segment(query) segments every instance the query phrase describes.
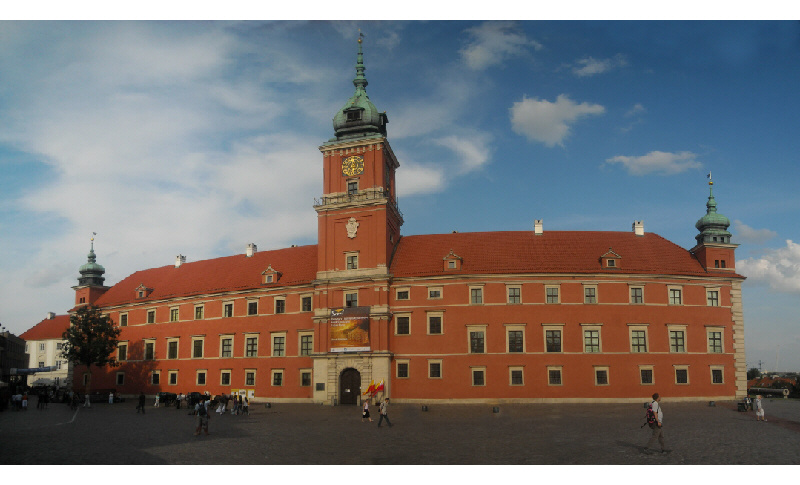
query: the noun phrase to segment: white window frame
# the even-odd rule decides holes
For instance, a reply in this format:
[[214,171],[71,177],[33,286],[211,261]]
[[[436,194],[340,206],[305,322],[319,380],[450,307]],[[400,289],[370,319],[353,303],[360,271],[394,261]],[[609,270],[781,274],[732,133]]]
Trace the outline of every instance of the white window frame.
[[[276,296],[273,300],[273,310],[275,315],[281,314],[285,314],[287,309],[286,308],[286,296]],[[283,310],[279,312],[278,310],[279,302],[283,302]]]
[[[178,370],[170,370],[167,372],[168,376],[167,385],[173,386],[177,386],[178,384]],[[173,380],[173,376],[175,376],[174,378]],[[174,384],[173,382],[174,379]]]
[[[146,318],[145,322],[149,324],[153,324],[156,323],[156,317],[157,317],[155,309],[150,309],[146,311]],[[150,317],[152,314],[152,322]]]
[[128,312],[124,312],[119,314],[119,326],[121,327],[128,326],[129,322]]
[[[687,386],[691,384],[689,372],[689,365],[673,365],[673,379],[675,385],[683,386]],[[679,370],[686,370],[686,383],[678,383],[677,374]]]
[[[682,306],[684,301],[683,296],[683,287],[678,285],[668,285],[668,305],[673,306]],[[676,291],[680,301],[677,303],[674,302],[674,295]]]
[[[230,318],[234,316],[235,314],[235,308],[234,301],[230,300],[232,301],[224,301],[222,304],[222,317],[225,318]],[[229,306],[230,308],[230,314],[226,316],[226,307]]]
[[[711,385],[725,385],[725,379],[724,366],[720,365],[713,365],[709,367],[710,377],[710,381]],[[721,374],[721,382],[714,382],[714,371],[719,371]]]
[[[194,305],[194,319],[197,320],[201,320],[205,319],[205,313],[204,304],[198,304]],[[200,312],[200,316],[198,319],[198,309]]]
[[[648,324],[636,323],[638,324],[628,324],[629,348],[630,353],[635,354],[642,354],[650,352],[649,335]],[[643,352],[634,351],[633,336],[633,331],[644,331],[645,337],[645,351]]]
[[[157,360],[156,355],[156,339],[152,338],[144,338],[142,344],[143,344],[142,351],[143,349],[142,358],[143,361],[153,361]],[[147,348],[148,344],[152,344],[152,358],[148,359],[147,356]]]
[[[313,312],[314,309],[313,304],[313,294],[301,294],[300,297],[300,311],[303,312]],[[306,298],[308,298],[310,303],[309,308],[308,310],[305,310],[303,306],[305,297]]]
[[[522,304],[522,294],[521,290],[523,285],[515,284],[506,284],[506,303],[512,305],[518,305]],[[516,297],[520,300],[517,302],[512,302],[510,293],[512,289],[514,290],[518,290],[518,294]]]
[[[220,372],[220,379],[219,381],[221,386],[228,387],[232,386],[232,369],[221,369]],[[228,383],[224,382],[223,378],[224,374],[228,376]]]
[[[395,295],[395,300],[398,301],[409,301],[410,299],[410,294],[411,288],[409,287],[402,287],[400,288],[396,288]],[[400,293],[402,292],[406,292],[407,296],[406,298],[400,298]]]
[[[192,336],[191,339],[192,342],[191,347],[191,359],[200,359],[204,358],[205,354],[205,343],[204,345],[205,336]],[[201,347],[203,353],[199,357],[195,355],[195,345],[196,340],[202,342]]]
[[[560,285],[545,285],[545,304],[561,304],[561,298]],[[553,302],[549,301],[548,290],[551,289],[556,289],[556,301]]]
[[[255,386],[257,382],[257,370],[253,368],[247,368],[245,369],[244,370],[244,377],[243,382],[246,388],[247,387],[255,387]],[[247,382],[248,378],[248,374],[252,374],[252,385]]]
[[[443,298],[443,287],[439,286],[435,286],[437,287],[428,287],[427,290],[427,295],[428,295],[427,299],[432,300],[439,300]],[[433,292],[434,291],[438,291],[439,295],[440,296],[431,296],[431,292]]]
[[[467,354],[485,355],[487,352],[487,332],[488,324],[479,324],[477,325],[471,324],[466,326],[467,328]],[[472,345],[472,332],[481,332],[483,335],[483,347],[481,352],[473,352]]]
[[[594,382],[594,386],[610,386],[610,372],[608,366],[593,366]],[[598,383],[598,372],[605,372],[606,378],[606,383]]]
[[[594,354],[603,352],[602,324],[594,323],[592,324],[580,324],[581,327],[582,337],[583,353],[590,353]],[[598,348],[597,352],[591,352],[587,351],[586,338],[586,331],[596,331],[598,340]]]
[[[724,336],[724,326],[706,326],[707,346],[707,353],[712,354],[721,354],[725,353]],[[714,333],[720,333],[720,352],[713,352],[711,344],[712,343],[711,334]]]
[[[270,334],[270,357],[285,357],[287,354],[287,332],[274,332]],[[276,338],[280,338],[283,337],[283,348],[282,355],[276,355],[275,348],[275,342]]]
[[[520,355],[525,354],[527,349],[526,334],[525,330],[526,328],[526,324],[505,324],[505,330],[506,338],[505,351],[507,354]],[[522,331],[522,352],[510,352],[510,337],[509,333],[512,331]]]
[[[243,353],[242,355],[246,358],[254,358],[258,357],[259,345],[259,333],[245,333],[243,336],[243,341],[244,345],[243,349]],[[255,339],[255,355],[248,355],[248,339]]]
[[[706,300],[707,306],[716,307],[721,306],[721,289],[718,287],[705,287],[706,295]],[[715,292],[716,294],[716,304],[708,293]]]
[[[180,355],[179,353],[180,349],[180,341],[179,337],[171,337],[166,339],[166,360],[175,360],[179,359]],[[176,343],[176,350],[175,357],[171,358],[169,353],[171,341]]]
[[[204,386],[208,385],[208,370],[206,369],[197,369],[195,375],[195,385],[200,386]],[[204,377],[204,382],[200,384],[200,377],[201,373]]]
[[[644,292],[645,286],[643,285],[629,285],[629,304],[636,305],[641,305],[645,304]],[[637,289],[641,290],[641,302],[634,302],[633,289]]]
[[[483,292],[484,285],[469,285],[469,305],[484,305],[484,290]],[[473,294],[474,291],[476,291],[480,301],[474,301]]]
[[359,269],[359,251],[350,251],[344,253],[345,259],[345,269],[351,271]]
[[[411,313],[398,313],[393,315],[394,321],[394,336],[407,336],[411,335]],[[399,318],[408,318],[408,333],[401,334],[398,330],[399,326]]]
[[[683,324],[668,324],[667,327],[668,333],[667,337],[668,337],[667,341],[669,348],[669,353],[688,353],[688,338],[687,325]],[[672,339],[672,332],[683,332],[683,350],[673,350]]]
[[115,374],[115,386],[124,386],[125,384],[125,372],[123,371],[117,371]]
[[[486,370],[486,366],[470,366],[470,370],[471,384],[472,387],[486,387],[487,385],[488,378]],[[475,376],[476,372],[481,372],[483,376],[483,384],[475,384]]]
[[[306,357],[312,355],[314,351],[314,330],[306,330],[304,331],[298,331],[298,356]],[[311,347],[308,354],[303,354],[303,337],[311,337]]]
[[[444,335],[445,333],[444,324],[445,326],[444,317],[444,311],[430,311],[426,313],[426,331],[427,335]],[[431,333],[430,321],[432,317],[439,317],[440,321],[440,333]]]
[[[544,353],[549,353],[553,354],[564,353],[565,335],[564,328],[565,324],[546,323],[548,324],[542,324],[544,351]],[[549,351],[547,347],[547,331],[553,331],[557,329],[560,333],[560,350],[556,352],[554,351]]]
[[[583,284],[583,304],[596,304],[599,302],[598,289],[598,284]],[[587,290],[594,290],[594,296],[590,298],[587,294]],[[587,301],[591,298],[595,301]]]
[[[233,358],[235,354],[234,352],[235,338],[235,334],[221,334],[219,342],[219,354],[218,354],[220,358]],[[223,345],[223,341],[227,339],[231,340],[230,351],[230,356],[223,356],[224,349]]]
[[[256,298],[251,298],[246,300],[246,315],[249,316],[258,316],[259,314],[259,300]],[[255,303],[255,312],[251,314],[251,305]]]
[[[443,379],[443,359],[427,359],[428,379],[439,379],[439,380]],[[439,368],[439,376],[431,376],[431,364],[438,364]]]
[[169,322],[179,322],[180,320],[180,307],[178,306],[174,306],[169,308]]
[[[129,357],[128,352],[129,348],[128,341],[119,341],[117,347],[117,361],[122,362],[128,361]],[[121,359],[120,357],[119,348],[121,346],[125,346],[125,359]]]
[[[302,368],[298,370],[298,379],[299,377],[298,386],[301,387],[313,387],[313,368]],[[309,382],[307,386],[303,384],[302,378],[305,373],[309,373]]]
[[[395,377],[398,379],[410,379],[410,359],[397,359],[395,365]],[[402,364],[406,366],[406,376],[401,376],[399,371]]]
[[358,290],[354,290],[350,291],[347,291],[343,292],[343,307],[346,308],[348,307],[347,296],[350,295],[355,295],[356,299],[355,303],[357,303],[351,307],[357,307],[359,304],[358,299],[359,301],[359,294]]
[[[159,370],[152,370],[150,374],[150,384],[153,385],[161,385],[160,374],[161,376],[161,371]],[[154,376],[158,375],[158,381],[157,384],[154,380]]]
[[[639,375],[639,379],[640,385],[653,386],[655,385],[655,374],[653,365],[638,365]],[[649,370],[651,375],[651,381],[653,382],[648,383],[642,382],[642,370]]]
[[[508,376],[509,380],[509,386],[516,387],[520,387],[525,385],[525,379],[524,366],[509,366],[508,368],[509,372]],[[513,372],[517,371],[521,373],[522,382],[518,384],[513,383]]]
[[[564,381],[563,366],[546,366],[546,378],[548,386],[554,386],[558,387],[564,385]],[[550,377],[550,371],[559,371],[559,377],[560,383],[552,383]]]

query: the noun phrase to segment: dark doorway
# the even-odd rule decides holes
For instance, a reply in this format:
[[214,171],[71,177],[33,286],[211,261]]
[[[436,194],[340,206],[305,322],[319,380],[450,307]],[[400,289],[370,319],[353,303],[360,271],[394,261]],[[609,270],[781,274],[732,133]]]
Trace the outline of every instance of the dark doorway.
[[359,371],[352,368],[348,368],[341,373],[340,380],[340,392],[339,403],[342,405],[357,405],[360,394],[360,387],[361,379]]

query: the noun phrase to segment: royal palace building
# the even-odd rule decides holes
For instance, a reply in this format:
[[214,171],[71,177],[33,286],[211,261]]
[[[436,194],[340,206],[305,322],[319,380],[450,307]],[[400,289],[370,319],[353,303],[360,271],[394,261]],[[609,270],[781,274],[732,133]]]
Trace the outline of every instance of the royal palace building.
[[[709,400],[744,396],[746,383],[741,287],[744,278],[737,273],[728,219],[717,212],[711,185],[704,215],[697,223],[696,244],[690,251],[645,230],[642,221],[635,221],[630,232],[546,231],[538,219],[530,231],[463,233],[401,236],[403,217],[396,203],[395,173],[400,166],[387,139],[387,115],[377,110],[367,95],[360,41],[352,96],[333,119],[335,137],[320,145],[324,190],[313,206],[318,215],[318,243],[313,245],[259,252],[253,243],[240,254],[190,263],[179,255],[173,265],[138,271],[112,286],[104,286],[103,267],[97,264],[93,246],[75,289],[76,307],[93,303],[122,328],[116,358],[121,365],[92,371],[92,388],[115,389],[123,395],[160,392],[247,393],[256,401],[356,404],[371,383],[384,382],[383,394],[398,402],[500,402],[639,401],[657,391],[670,399]],[[75,388],[84,386],[86,369],[75,368]]]

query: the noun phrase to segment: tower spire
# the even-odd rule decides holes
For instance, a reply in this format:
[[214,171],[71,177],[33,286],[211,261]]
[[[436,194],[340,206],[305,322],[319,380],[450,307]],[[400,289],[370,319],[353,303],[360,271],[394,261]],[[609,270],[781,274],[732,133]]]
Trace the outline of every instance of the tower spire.
[[364,74],[365,68],[363,60],[362,39],[364,35],[359,28],[358,49],[356,69],[356,76],[353,81],[356,88],[356,96],[360,92],[365,94],[366,93],[365,89],[368,84],[367,80]]
[[79,272],[82,275],[78,278],[79,286],[83,286],[87,285],[92,286],[102,286],[105,278],[103,276],[105,270],[102,265],[96,263],[96,255],[93,247],[94,237],[97,233],[93,232],[90,241],[90,250],[87,256],[87,263],[80,267]]

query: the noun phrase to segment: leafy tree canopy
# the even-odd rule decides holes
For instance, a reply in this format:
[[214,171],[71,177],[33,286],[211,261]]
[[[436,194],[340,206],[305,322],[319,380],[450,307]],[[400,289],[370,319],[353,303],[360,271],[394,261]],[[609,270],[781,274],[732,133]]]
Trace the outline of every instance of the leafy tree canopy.
[[761,373],[758,368],[753,367],[755,368],[750,368],[747,372],[747,378],[748,380],[760,377]]
[[120,331],[107,315],[103,315],[98,307],[86,306],[77,310],[70,318],[70,327],[63,333],[62,338],[66,341],[61,354],[73,363],[89,366],[93,365],[102,366],[108,365],[114,367],[118,365],[114,357],[114,352],[117,346]]

